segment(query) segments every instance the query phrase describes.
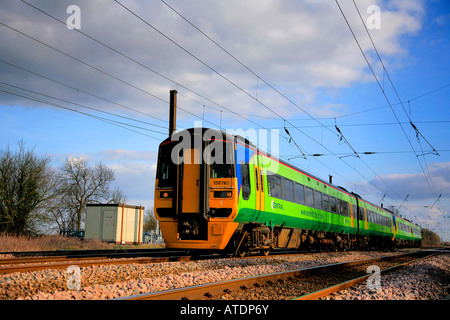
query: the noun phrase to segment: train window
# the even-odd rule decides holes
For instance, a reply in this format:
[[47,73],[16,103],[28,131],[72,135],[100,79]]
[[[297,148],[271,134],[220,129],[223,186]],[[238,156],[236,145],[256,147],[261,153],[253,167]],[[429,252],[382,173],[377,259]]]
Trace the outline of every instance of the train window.
[[337,212],[339,215],[343,215],[343,207],[342,200],[338,199],[337,200]]
[[351,216],[350,211],[350,206],[348,202],[344,201],[344,215],[348,216],[349,217]]
[[344,216],[349,216],[348,211],[348,203],[346,201],[340,200],[339,199],[339,204],[338,206],[340,210],[340,212],[339,213]]
[[269,170],[268,173],[268,181],[271,182],[278,184],[282,185],[281,184],[281,177],[272,173]]
[[330,202],[331,212],[336,213],[337,213],[337,207],[336,198],[332,197],[330,198],[331,200]]
[[242,191],[242,195],[244,200],[248,200],[251,192],[250,181],[249,171],[249,167],[248,163],[245,163],[241,161],[240,167],[241,175]]
[[213,178],[231,178],[234,176],[233,171],[234,171],[233,166],[232,164],[215,164],[215,163],[210,165],[210,177]]
[[281,177],[273,174],[270,174],[266,177],[268,178],[268,191],[269,195],[273,197],[282,198],[281,179]]
[[306,205],[310,207],[314,207],[314,201],[313,190],[310,188],[306,187],[305,190],[305,199]]
[[260,182],[261,190],[261,192],[264,192],[264,188],[263,173],[261,168]]
[[283,178],[282,181],[282,189],[283,199],[289,201],[293,202],[294,200],[294,192],[293,181],[285,178]]
[[173,187],[176,183],[176,174],[177,168],[176,164],[172,161],[171,156],[172,149],[174,144],[168,143],[166,144],[162,144],[159,149],[158,165],[157,170],[158,187]]
[[304,186],[300,184],[296,183],[295,184],[295,202],[299,203],[300,204],[304,204],[305,202],[304,190]]
[[328,211],[330,211],[330,209],[329,196],[325,194],[323,194],[323,210]]
[[315,204],[315,208],[322,210],[322,193],[316,190],[314,190],[314,196]]
[[360,213],[360,219],[365,221],[367,219],[364,212],[364,208],[363,207],[359,207]]
[[[210,178],[232,178],[234,175],[234,167],[233,165],[234,161],[233,157],[234,153],[232,149],[233,145],[230,143],[223,143],[218,146],[213,144],[208,145],[205,149],[204,156],[210,154],[211,158],[209,160],[211,161],[210,166]],[[218,153],[216,156],[216,152]],[[222,148],[219,147],[222,146]]]

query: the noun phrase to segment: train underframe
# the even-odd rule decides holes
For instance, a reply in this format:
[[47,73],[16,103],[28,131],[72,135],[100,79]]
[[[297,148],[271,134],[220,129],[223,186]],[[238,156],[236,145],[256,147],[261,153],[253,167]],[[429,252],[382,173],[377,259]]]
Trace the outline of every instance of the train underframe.
[[241,257],[251,253],[261,252],[268,255],[271,250],[279,248],[313,250],[329,250],[342,251],[351,249],[356,250],[384,249],[389,250],[393,250],[400,247],[415,247],[420,245],[418,242],[405,240],[393,239],[388,237],[359,235],[307,230],[291,228],[273,227],[269,227],[262,224],[252,223],[247,224],[240,224],[227,246],[225,251]]

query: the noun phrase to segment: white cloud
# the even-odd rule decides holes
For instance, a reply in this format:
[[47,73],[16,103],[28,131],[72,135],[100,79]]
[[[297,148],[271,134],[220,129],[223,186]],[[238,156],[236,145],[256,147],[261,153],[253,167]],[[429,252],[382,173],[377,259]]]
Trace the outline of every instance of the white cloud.
[[146,162],[155,161],[157,156],[157,152],[153,151],[140,151],[120,149],[113,149],[109,150],[103,150],[97,155],[103,159],[107,159],[111,161],[116,161],[120,162],[127,161],[142,161]]
[[129,200],[132,199],[144,199],[147,201],[153,200],[154,193],[155,173],[155,164],[149,163],[132,162],[128,161],[128,162],[112,164],[108,166],[113,169],[115,174],[115,184],[122,190]]
[[[423,172],[409,173],[396,173],[380,175],[370,181],[372,184],[386,188],[386,185],[390,187],[387,192],[391,198],[402,201],[407,196],[405,195],[410,194],[409,200],[426,201],[430,207],[436,199],[433,193],[437,193],[438,196],[441,192],[445,194],[445,190],[450,190],[450,162],[443,162],[439,163],[430,163],[428,168],[424,167],[426,176]],[[369,185],[369,182],[359,182],[357,185],[367,188],[371,188],[375,191],[380,192],[373,187]],[[432,186],[434,186],[433,192],[431,191],[427,180],[432,182]]]
[[[170,4],[249,67],[300,104],[306,103],[310,98],[297,93],[307,91],[314,97],[318,91],[348,86],[359,81],[368,81],[366,65],[339,11],[334,2],[302,1],[237,1],[215,2],[196,0],[191,2],[171,0]],[[100,1],[79,1],[82,19],[81,30],[171,79],[208,97],[238,112],[247,113],[254,110],[254,101],[242,94],[239,90],[115,3]],[[98,44],[22,3],[5,3],[0,4],[2,21],[106,72],[163,99],[168,101],[168,90],[176,85]],[[5,59],[26,68],[103,97],[120,102],[165,119],[167,114],[166,104],[144,93],[49,49],[2,26],[1,41]],[[258,82],[254,76],[219,49],[163,4],[158,2],[126,1],[126,5],[180,45],[252,95],[256,95]],[[382,28],[371,32],[379,50],[387,59],[394,60],[408,51],[402,46],[401,37],[420,30],[423,11],[421,1],[397,1],[383,2],[375,1],[381,8]],[[0,73],[10,73],[9,80],[33,89],[73,100],[77,92],[1,64]],[[363,46],[369,52],[369,43],[352,3],[342,1],[341,5]],[[68,18],[65,10],[72,0],[36,3],[37,6],[64,21]],[[284,99],[273,93],[264,96],[261,81],[258,100],[279,110],[293,108]],[[368,16],[365,10],[374,0],[357,1],[365,20]],[[118,108],[103,102],[104,107],[114,111]],[[87,97],[79,95],[80,103],[87,101]],[[195,97],[209,106],[208,101]],[[182,88],[178,88],[182,94],[188,93]]]

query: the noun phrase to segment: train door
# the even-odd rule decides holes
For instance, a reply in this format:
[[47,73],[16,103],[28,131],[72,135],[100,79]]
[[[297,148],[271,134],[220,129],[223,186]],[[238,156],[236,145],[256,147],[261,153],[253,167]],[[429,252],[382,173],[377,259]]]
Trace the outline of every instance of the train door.
[[201,163],[201,159],[202,153],[200,148],[185,148],[183,151],[183,163],[179,164],[178,181],[177,200],[178,238],[180,240],[208,240],[208,223],[201,209],[201,204],[204,198],[200,197],[201,191],[201,171],[204,167]]
[[265,205],[264,192],[263,170],[260,166],[259,157],[257,157],[257,159],[256,163],[254,167],[255,191],[255,220],[256,220],[264,209]]
[[366,231],[368,228],[368,224],[367,209],[365,208],[363,208],[364,212],[365,226]]
[[353,229],[354,225],[354,212],[353,208],[354,208],[352,203],[350,201],[349,204],[349,210],[351,221],[351,226]]
[[392,215],[393,221],[392,220],[393,224],[392,227],[393,232],[393,236],[392,240],[394,240],[396,236],[397,232],[397,227],[395,215]]
[[260,186],[259,173],[259,169],[257,165],[255,165],[254,168],[255,189],[255,216],[258,217],[260,212],[260,206],[261,198],[259,184]]
[[200,177],[200,168],[201,150],[193,148],[191,149],[185,149],[182,177],[182,213],[199,213]]

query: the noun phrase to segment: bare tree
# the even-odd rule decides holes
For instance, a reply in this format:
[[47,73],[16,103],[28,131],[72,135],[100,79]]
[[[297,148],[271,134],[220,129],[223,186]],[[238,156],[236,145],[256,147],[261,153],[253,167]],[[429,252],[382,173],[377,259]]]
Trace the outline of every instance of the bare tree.
[[19,235],[20,234],[33,234],[38,232],[39,227],[37,222],[45,218],[45,213],[48,203],[56,196],[55,191],[58,182],[55,178],[55,172],[52,168],[48,157],[40,157],[34,151],[34,147],[30,150],[26,150],[24,141],[20,141],[16,152],[12,151],[9,146],[4,150],[0,150],[0,232]]
[[88,161],[82,158],[67,158],[61,170],[60,178],[60,191],[61,197],[60,206],[53,212],[60,217],[65,213],[65,218],[59,221],[60,225],[73,230],[80,230],[84,216],[86,204],[91,203],[118,203],[126,201],[126,197],[119,189],[111,190],[111,183],[115,180],[114,171],[103,164],[99,163],[92,167],[89,167]]
[[158,222],[154,214],[154,210],[153,207],[146,210],[145,209],[144,218],[143,232],[147,231],[156,230]]

